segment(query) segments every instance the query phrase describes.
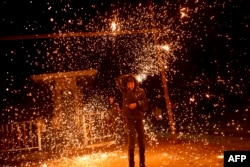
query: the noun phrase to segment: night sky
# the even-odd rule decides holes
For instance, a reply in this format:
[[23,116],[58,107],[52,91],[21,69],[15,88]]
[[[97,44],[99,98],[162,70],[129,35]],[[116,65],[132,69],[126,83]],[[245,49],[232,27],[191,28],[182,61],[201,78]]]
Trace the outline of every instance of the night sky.
[[182,110],[190,111],[208,116],[237,111],[249,115],[249,95],[250,89],[249,78],[250,74],[249,65],[250,19],[249,2],[245,0],[233,1],[229,0],[217,1],[180,1],[172,0],[168,1],[152,0],[155,26],[150,18],[147,1],[106,1],[102,2],[97,0],[80,1],[74,0],[1,0],[0,5],[0,51],[1,73],[1,111],[4,119],[18,119],[26,115],[38,115],[37,110],[50,110],[50,102],[49,88],[44,88],[32,81],[30,75],[43,73],[72,71],[90,69],[97,69],[99,73],[92,89],[88,90],[89,96],[88,102],[95,102],[96,90],[101,98],[97,103],[103,104],[109,91],[116,92],[114,78],[123,73],[130,73],[143,74],[144,78],[142,84],[152,102],[164,108],[164,101],[163,94],[155,50],[154,34],[150,33],[95,36],[89,37],[79,36],[63,38],[42,38],[30,39],[27,35],[53,34],[110,31],[110,25],[115,20],[120,27],[118,31],[126,30],[132,32],[138,30],[155,28],[159,30],[157,38],[159,45],[170,45],[170,50],[167,54],[163,51],[159,54],[162,55],[168,80],[170,97],[178,107],[176,113],[180,117],[187,117]]

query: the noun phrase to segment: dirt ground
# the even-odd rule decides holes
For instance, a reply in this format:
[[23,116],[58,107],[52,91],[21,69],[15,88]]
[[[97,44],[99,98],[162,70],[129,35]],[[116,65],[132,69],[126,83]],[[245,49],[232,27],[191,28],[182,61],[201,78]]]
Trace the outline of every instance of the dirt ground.
[[[250,136],[225,136],[215,135],[179,134],[177,142],[173,143],[169,135],[158,136],[157,140],[148,140],[146,152],[146,166],[151,167],[220,167],[224,166],[223,154],[225,150],[250,150]],[[127,167],[127,150],[126,144],[122,145],[117,145],[111,142],[107,142],[100,144],[92,145],[85,147],[75,149],[69,148],[63,150],[56,156],[42,151],[38,151],[27,154],[28,153],[19,153],[18,156],[10,155],[4,160],[2,159],[2,166],[18,166],[41,167]],[[136,167],[139,167],[138,151],[137,147],[135,154]]]

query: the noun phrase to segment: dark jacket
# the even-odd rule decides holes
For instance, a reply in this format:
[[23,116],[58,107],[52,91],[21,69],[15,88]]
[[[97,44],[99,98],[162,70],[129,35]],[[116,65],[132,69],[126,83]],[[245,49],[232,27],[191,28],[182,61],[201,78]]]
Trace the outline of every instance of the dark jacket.
[[[146,94],[144,90],[138,86],[138,83],[135,77],[131,75],[120,75],[116,80],[117,87],[118,87],[122,94],[122,100],[123,98],[122,107],[122,113],[125,118],[136,119],[143,119],[144,113],[147,111],[148,107],[148,100],[146,96]],[[126,80],[129,77],[133,77],[135,85],[135,86],[134,90],[130,91],[131,90],[127,89]],[[135,109],[131,109],[127,106],[132,103],[137,103],[137,107]]]

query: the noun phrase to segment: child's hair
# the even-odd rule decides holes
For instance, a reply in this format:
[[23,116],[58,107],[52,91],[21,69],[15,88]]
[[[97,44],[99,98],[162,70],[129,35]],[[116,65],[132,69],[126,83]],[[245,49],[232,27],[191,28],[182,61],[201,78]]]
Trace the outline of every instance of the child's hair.
[[132,82],[136,82],[135,78],[131,76],[129,76],[126,78],[126,82],[124,83]]

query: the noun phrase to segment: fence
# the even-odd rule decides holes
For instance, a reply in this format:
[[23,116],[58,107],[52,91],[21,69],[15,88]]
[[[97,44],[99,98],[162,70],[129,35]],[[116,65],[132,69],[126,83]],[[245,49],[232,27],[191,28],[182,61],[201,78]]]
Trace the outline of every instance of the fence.
[[41,150],[41,133],[40,122],[38,121],[26,121],[24,122],[14,122],[6,124],[1,124],[0,135],[0,148],[1,152],[12,151],[24,150],[29,149],[37,149]]
[[[42,150],[42,134],[44,123],[42,120],[35,121],[31,121],[19,122],[14,122],[6,124],[1,124],[0,135],[0,152],[15,151],[22,150],[35,149]],[[106,111],[102,112],[86,112],[80,116],[80,130],[83,135],[84,146],[91,144],[98,143],[109,140],[113,140],[113,123],[110,118]]]
[[106,111],[102,112],[93,112],[85,113],[83,117],[82,118],[82,123],[84,134],[84,141],[85,145],[91,144],[92,143],[101,142],[106,140],[113,139],[113,132],[114,134],[113,127],[114,125]]

